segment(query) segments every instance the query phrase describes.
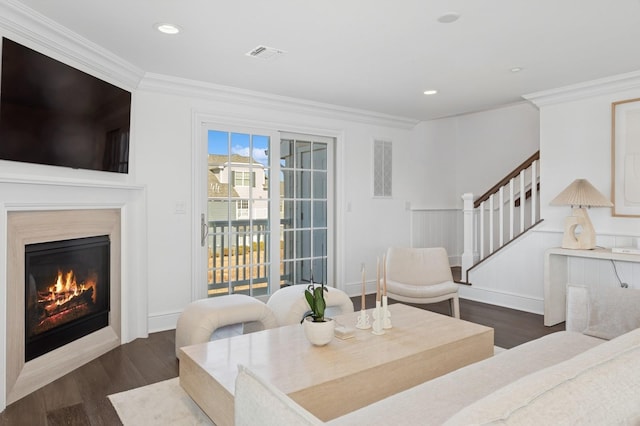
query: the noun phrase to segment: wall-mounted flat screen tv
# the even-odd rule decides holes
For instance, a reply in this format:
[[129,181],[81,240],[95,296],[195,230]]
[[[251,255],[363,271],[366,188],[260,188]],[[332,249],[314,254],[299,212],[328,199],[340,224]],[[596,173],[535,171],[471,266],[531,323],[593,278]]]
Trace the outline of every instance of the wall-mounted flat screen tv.
[[5,160],[122,173],[128,173],[131,102],[131,93],[3,37],[0,82],[0,160]]

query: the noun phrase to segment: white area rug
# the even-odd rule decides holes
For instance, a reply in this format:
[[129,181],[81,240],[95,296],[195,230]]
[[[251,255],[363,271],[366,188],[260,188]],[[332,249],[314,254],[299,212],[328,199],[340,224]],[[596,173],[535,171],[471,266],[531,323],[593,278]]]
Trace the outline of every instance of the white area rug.
[[[108,397],[116,410],[121,420],[125,426],[142,426],[146,425],[163,426],[167,425],[188,426],[197,425],[210,426],[214,424],[191,399],[180,386],[178,377],[168,380],[112,395]],[[494,355],[506,349],[495,346]]]
[[108,396],[120,419],[125,426],[154,425],[160,426],[169,425],[189,426],[196,425],[205,425],[210,426],[214,424],[190,398],[180,386],[178,377],[164,381]]

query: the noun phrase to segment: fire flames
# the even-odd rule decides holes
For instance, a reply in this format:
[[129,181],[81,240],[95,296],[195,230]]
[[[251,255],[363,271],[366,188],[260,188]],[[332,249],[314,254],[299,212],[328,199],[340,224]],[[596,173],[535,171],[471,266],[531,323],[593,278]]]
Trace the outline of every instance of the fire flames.
[[34,323],[32,330],[33,336],[85,315],[90,312],[96,304],[97,293],[96,288],[98,278],[96,274],[92,272],[83,282],[79,283],[73,270],[65,272],[58,270],[57,275],[53,282],[38,293],[38,299],[37,310],[33,312]]
[[96,277],[94,276],[89,277],[85,282],[78,284],[73,270],[63,273],[62,271],[58,270],[56,281],[52,286],[48,288],[49,292],[47,299],[51,303],[46,308],[57,306],[61,306],[70,301],[74,298],[91,289],[91,298],[93,303],[95,303],[96,294],[95,289],[96,281]]

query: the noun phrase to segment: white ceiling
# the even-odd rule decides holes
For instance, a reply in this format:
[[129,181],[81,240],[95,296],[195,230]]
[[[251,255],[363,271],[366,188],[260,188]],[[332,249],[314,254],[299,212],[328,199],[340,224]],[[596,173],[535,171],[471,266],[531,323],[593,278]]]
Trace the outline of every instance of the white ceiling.
[[[199,0],[19,0],[24,4],[148,72],[155,73],[422,120],[487,109],[521,100],[522,95],[618,74],[640,70],[640,0],[237,0],[233,1]],[[265,45],[289,52],[272,62],[244,56],[258,45]],[[159,22],[171,22],[183,28],[178,36],[160,34],[152,26]],[[449,12],[457,12],[461,19],[451,24],[438,23],[438,17]],[[438,89],[437,96],[424,96],[425,89]],[[511,73],[512,67],[523,67],[520,73]]]

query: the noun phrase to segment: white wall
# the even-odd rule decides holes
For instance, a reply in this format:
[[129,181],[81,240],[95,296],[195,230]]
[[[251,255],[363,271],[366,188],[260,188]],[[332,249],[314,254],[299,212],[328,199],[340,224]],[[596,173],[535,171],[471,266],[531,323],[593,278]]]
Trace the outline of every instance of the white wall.
[[529,103],[519,103],[501,108],[456,117],[457,126],[456,147],[456,162],[457,168],[455,192],[461,195],[470,191],[476,197],[483,194],[515,168],[539,149],[539,117],[537,108]]
[[557,246],[561,240],[557,233],[531,232],[509,245],[505,250],[497,252],[478,267],[469,271],[469,280],[472,286],[459,286],[460,298],[469,299],[539,314],[544,313],[543,276],[544,252],[548,247]]
[[[177,317],[187,303],[192,300],[193,286],[203,284],[192,282],[192,264],[198,250],[193,231],[199,212],[194,211],[192,148],[194,114],[209,116],[218,123],[233,125],[241,123],[255,127],[333,136],[337,137],[336,215],[337,219],[336,286],[354,294],[359,292],[360,264],[365,261],[370,285],[372,290],[376,258],[390,245],[409,245],[409,211],[406,206],[426,187],[422,179],[416,179],[416,172],[425,169],[424,161],[415,155],[416,141],[411,138],[414,123],[347,111],[328,111],[326,107],[307,106],[303,109],[265,98],[244,102],[227,93],[224,101],[220,99],[219,88],[202,87],[196,96],[176,82],[154,80],[153,75],[136,94],[135,117],[135,168],[137,180],[147,188],[148,233],[149,319],[150,331],[173,327]],[[389,199],[373,199],[372,194],[372,146],[374,138],[393,141],[393,197]],[[184,214],[176,213],[176,204],[187,206]],[[275,103],[269,106],[261,105],[266,101]]]
[[[569,207],[548,205],[551,200],[575,179],[585,178],[607,197],[611,197],[611,102],[640,97],[640,88],[621,91],[616,90],[603,94],[541,106],[541,150],[544,158],[541,164],[541,214],[545,219],[544,229],[562,231],[564,218],[570,213]],[[640,218],[613,217],[611,208],[591,208],[588,213],[598,234],[629,235],[640,236]]]
[[412,206],[412,246],[423,247],[438,245],[446,247],[452,264],[459,265],[463,247],[463,236],[461,221],[462,193],[471,192],[477,198],[539,149],[538,116],[537,108],[529,103],[520,103],[491,110],[420,123],[413,131],[413,138],[421,142],[416,144],[416,153],[425,161],[418,178],[423,180],[423,188],[415,196],[419,204]]
[[412,142],[411,149],[412,154],[419,160],[419,164],[415,171],[415,179],[419,184],[419,190],[413,194],[414,202],[411,207],[415,209],[447,209],[456,207],[461,194],[456,193],[455,186],[457,166],[456,155],[457,140],[456,127],[457,122],[455,118],[422,122],[413,129],[411,137]]

